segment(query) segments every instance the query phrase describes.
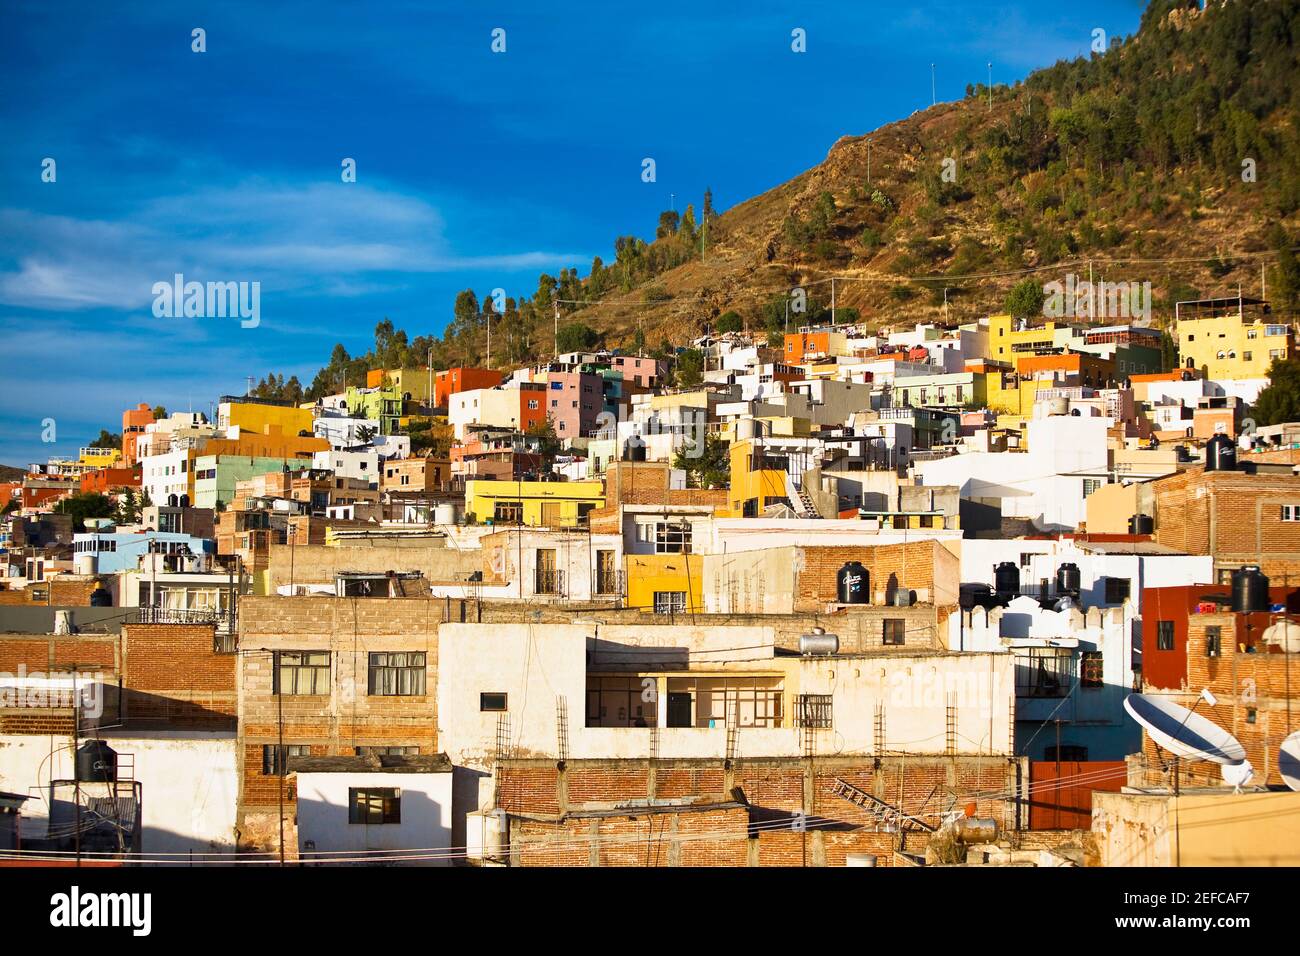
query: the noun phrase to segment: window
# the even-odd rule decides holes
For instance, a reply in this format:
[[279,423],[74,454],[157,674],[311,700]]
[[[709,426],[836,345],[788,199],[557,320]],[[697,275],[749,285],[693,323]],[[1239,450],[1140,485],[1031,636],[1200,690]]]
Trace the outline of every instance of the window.
[[495,503],[493,519],[494,524],[500,524],[515,525],[523,523],[523,506],[521,501],[499,501]]
[[354,748],[356,756],[415,756],[419,754],[419,745],[405,745],[403,746],[358,746]]
[[1221,627],[1217,625],[1206,626],[1205,633],[1205,651],[1207,657],[1217,657],[1221,656]]
[[689,522],[684,520],[677,522],[660,522],[655,525],[655,553],[679,553],[690,554],[692,550],[692,528]]
[[1105,603],[1113,605],[1121,604],[1130,597],[1130,579],[1106,577],[1105,582]]
[[905,619],[885,619],[882,623],[882,645],[903,645],[905,641]]
[[1069,652],[1051,648],[1031,648],[1016,656],[1016,693],[1018,697],[1040,698],[1045,697],[1053,698],[1067,696],[1073,683],[1072,656]]
[[1105,482],[1100,479],[1083,479],[1083,497],[1086,498],[1102,487]]
[[507,710],[508,695],[506,693],[492,692],[484,692],[480,694],[480,712],[503,712]]
[[1246,361],[1251,361],[1253,357],[1252,351],[1243,351],[1243,359]]
[[655,591],[654,596],[654,614],[671,614],[686,613],[686,592],[678,591]]
[[657,687],[654,678],[622,677],[588,677],[586,689],[586,727],[651,727],[657,725]]
[[306,745],[264,745],[262,749],[263,753],[263,763],[262,774],[267,775],[283,776],[286,771],[288,757],[310,756],[310,747]]
[[349,788],[349,823],[370,825],[397,824],[401,823],[400,810],[401,794],[398,788]]
[[423,696],[426,692],[426,652],[370,652],[369,657],[368,694],[378,696]]
[[800,694],[796,697],[795,706],[795,721],[797,727],[830,729],[833,725],[833,695]]
[[1061,761],[1084,762],[1088,760],[1088,748],[1080,745],[1063,744],[1058,747],[1054,745],[1045,748],[1044,755],[1046,761]]
[[1281,505],[1281,520],[1291,522],[1300,522],[1300,504]]
[[1103,654],[1099,651],[1083,651],[1081,655],[1080,685],[1085,688],[1100,688],[1104,686],[1103,665]]
[[327,695],[330,691],[330,654],[326,651],[276,651],[275,655],[274,693],[288,695]]
[[1162,620],[1157,622],[1157,634],[1156,649],[1163,651],[1172,651],[1174,648],[1174,622],[1169,620]]

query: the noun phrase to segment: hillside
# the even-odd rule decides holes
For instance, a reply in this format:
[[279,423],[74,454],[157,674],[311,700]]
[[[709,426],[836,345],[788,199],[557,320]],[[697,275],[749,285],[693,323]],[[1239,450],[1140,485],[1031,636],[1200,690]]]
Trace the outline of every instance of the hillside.
[[[974,88],[961,102],[942,104],[864,135],[843,137],[817,167],[711,220],[702,260],[695,240],[693,259],[571,309],[568,319],[604,332],[608,345],[627,342],[640,321],[647,341],[675,340],[731,309],[756,327],[785,306],[763,307],[795,285],[807,289],[813,312],[829,306],[833,276],[837,307],[876,325],[942,318],[945,286],[952,318],[972,318],[1000,307],[1010,287],[1031,269],[1037,281],[1063,280],[1069,270],[1086,278],[1089,260],[1106,280],[1151,281],[1157,310],[1181,297],[1261,291],[1261,265],[1268,265],[1270,298],[1294,310],[1296,289],[1275,265],[1277,251],[1295,240],[1277,231],[1279,222],[1293,230],[1300,201],[1296,116],[1300,99],[1294,39],[1300,32],[1300,3],[1263,1],[1195,9],[1196,4],[1153,3],[1137,34],[1103,54],[1041,70],[1014,87]],[[679,240],[674,235],[649,244],[640,257]]]
[[774,337],[785,327],[789,291],[804,288],[808,310],[790,317],[791,326],[829,318],[833,276],[837,319],[878,326],[944,319],[963,322],[1000,310],[1016,282],[1064,282],[1067,276],[1151,285],[1154,320],[1163,325],[1179,299],[1265,291],[1278,314],[1293,318],[1300,298],[1300,266],[1295,257],[1300,206],[1300,62],[1300,0],[1213,1],[1204,12],[1190,0],[1154,0],[1133,37],[1115,38],[1105,52],[1041,69],[1013,86],[970,86],[962,101],[941,104],[870,132],[841,138],[816,167],[718,215],[707,191],[699,208],[661,214],[652,242],[627,234],[615,240],[615,260],[541,276],[532,296],[505,299],[503,315],[486,316],[489,302],[467,289],[456,296],[452,320],[441,334],[409,337],[386,320],[377,325],[373,350],[353,357],[340,345],[306,390],[296,380],[260,383],[255,395],[316,398],[345,384],[364,385],[366,368],[422,365],[430,348],[439,367],[486,361],[485,316],[492,324],[493,364],[507,368],[551,355],[558,309],[562,352],[596,346],[657,348],[684,344],[727,312],[736,312],[745,326]]

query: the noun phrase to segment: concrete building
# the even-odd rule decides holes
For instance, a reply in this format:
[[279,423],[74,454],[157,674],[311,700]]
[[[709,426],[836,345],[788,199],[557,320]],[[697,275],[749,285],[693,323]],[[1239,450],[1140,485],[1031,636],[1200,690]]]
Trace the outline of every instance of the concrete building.
[[1178,342],[1180,367],[1200,371],[1206,379],[1266,379],[1268,369],[1274,360],[1294,358],[1296,352],[1295,331],[1289,324],[1274,319],[1267,303],[1259,299],[1236,297],[1178,302],[1176,308],[1175,331]]
[[339,862],[376,865],[452,865],[453,765],[441,754],[406,756],[368,753],[354,756],[296,756],[288,759],[288,773],[295,781],[299,860],[307,865]]

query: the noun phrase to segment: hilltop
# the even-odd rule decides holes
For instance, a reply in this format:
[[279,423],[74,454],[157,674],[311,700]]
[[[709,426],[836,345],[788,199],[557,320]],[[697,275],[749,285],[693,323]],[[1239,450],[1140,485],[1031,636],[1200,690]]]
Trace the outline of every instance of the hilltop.
[[[615,260],[541,276],[534,294],[504,299],[504,315],[492,314],[493,364],[507,368],[551,355],[558,307],[562,351],[603,346],[657,350],[684,344],[722,317],[773,337],[783,330],[789,290],[804,288],[809,309],[790,318],[792,326],[827,319],[834,282],[836,318],[876,327],[936,320],[965,321],[1003,309],[1008,291],[1019,281],[1064,281],[1067,274],[1151,285],[1156,324],[1164,324],[1176,300],[1243,292],[1257,296],[1264,285],[1277,313],[1293,317],[1300,297],[1300,269],[1294,253],[1300,204],[1300,83],[1294,37],[1300,36],[1300,0],[1218,3],[1154,0],[1133,37],[1114,38],[1106,51],[1038,70],[1016,85],[971,85],[962,100],[934,106],[876,130],[839,138],[819,165],[719,215],[706,191],[699,209],[661,213],[653,241],[626,234],[615,241]],[[345,384],[364,385],[366,368],[423,365],[430,349],[437,367],[485,362],[488,300],[467,289],[456,297],[452,320],[441,334],[410,338],[386,320],[378,324],[372,351],[351,357],[341,343],[309,387],[265,388],[267,397],[319,397]]]

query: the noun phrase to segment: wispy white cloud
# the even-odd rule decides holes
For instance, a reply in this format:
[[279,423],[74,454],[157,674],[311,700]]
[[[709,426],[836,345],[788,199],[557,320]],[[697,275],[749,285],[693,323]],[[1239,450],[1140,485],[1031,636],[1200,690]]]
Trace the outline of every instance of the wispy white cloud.
[[261,281],[264,293],[356,294],[385,288],[393,275],[558,267],[591,258],[589,254],[532,250],[491,255],[462,255],[447,237],[445,222],[437,207],[420,197],[363,184],[301,185],[254,181],[164,197],[144,203],[123,223],[0,209],[0,257],[10,258],[10,268],[0,267],[0,304],[60,311],[106,308],[137,310],[151,307],[153,282],[169,280],[178,272],[198,281]]

